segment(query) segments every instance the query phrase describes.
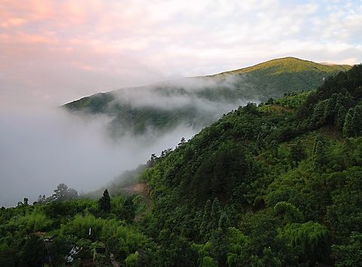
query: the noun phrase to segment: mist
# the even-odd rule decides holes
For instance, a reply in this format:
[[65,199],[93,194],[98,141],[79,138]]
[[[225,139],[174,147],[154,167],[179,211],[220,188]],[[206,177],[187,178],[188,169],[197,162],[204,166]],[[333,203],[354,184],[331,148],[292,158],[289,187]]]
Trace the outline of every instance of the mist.
[[[248,99],[234,99],[226,98],[221,95],[216,99],[211,99],[204,94],[202,94],[209,90],[214,91],[225,89],[232,91],[243,89],[252,90],[254,86],[247,81],[246,75],[227,75],[229,76],[215,77],[206,77],[180,78],[152,84],[147,86],[133,87],[127,87],[111,92],[115,98],[115,102],[126,103],[136,107],[153,107],[168,110],[183,107],[191,104],[201,110],[213,110],[213,105],[218,104],[222,104],[226,105],[230,104],[244,104]],[[229,111],[229,106],[224,109]]]
[[[176,121],[171,126],[161,130],[152,125],[152,120],[146,122],[146,130],[137,134],[131,130],[127,129],[127,124],[122,124],[122,120],[109,113],[97,114],[87,114],[87,112],[68,112],[64,109],[59,107],[50,107],[48,102],[35,101],[30,105],[23,105],[14,101],[9,105],[3,106],[0,110],[0,206],[14,206],[25,197],[29,198],[30,202],[36,201],[39,195],[51,195],[58,184],[63,183],[75,189],[80,193],[87,193],[101,188],[110,183],[124,171],[135,169],[141,164],[145,164],[152,154],[160,154],[163,150],[176,147],[182,137],[189,139],[204,127],[215,121],[224,114],[248,102],[257,102],[259,101],[239,97],[234,99],[218,93],[213,97],[215,90],[242,91],[252,87],[243,76],[234,77],[221,76],[217,78],[180,78],[157,83],[148,86],[125,88],[111,92],[115,99],[109,104],[109,108],[116,105],[128,105],[132,109],[151,108],[150,112],[154,110],[163,110],[171,113],[176,110],[187,110],[186,116],[179,118],[172,115],[169,119]],[[110,133],[110,125],[118,127],[123,134],[115,136]],[[138,123],[133,119],[130,125]]]
[[[179,125],[183,124],[198,130],[209,125],[223,115],[240,106],[244,106],[249,102],[260,102],[255,93],[255,86],[251,83],[249,83],[245,75],[221,75],[216,77],[181,78],[140,87],[123,88],[104,95],[95,95],[90,97],[87,104],[77,107],[77,102],[71,103],[71,110],[83,115],[87,114],[93,116],[100,112],[107,115],[112,119],[110,125],[109,129],[118,135],[122,135],[127,132],[140,133],[147,132],[144,130],[139,131],[139,124],[149,132],[153,132],[156,136],[161,132],[168,131]],[[100,107],[102,107],[101,111],[91,111]],[[97,98],[101,103],[97,102]]]
[[105,128],[110,119],[104,115],[90,118],[72,115],[58,108],[36,108],[32,107],[14,110],[0,110],[0,206],[12,206],[25,197],[29,198],[30,202],[36,201],[40,194],[50,195],[59,183],[64,183],[81,193],[97,189],[105,185],[125,170],[130,170],[147,161],[153,153],[159,154],[162,150],[174,147],[182,137],[189,138],[196,133],[196,130],[184,125],[180,125],[176,128],[162,135],[150,142],[147,135],[135,136],[128,134],[116,140],[110,139]]

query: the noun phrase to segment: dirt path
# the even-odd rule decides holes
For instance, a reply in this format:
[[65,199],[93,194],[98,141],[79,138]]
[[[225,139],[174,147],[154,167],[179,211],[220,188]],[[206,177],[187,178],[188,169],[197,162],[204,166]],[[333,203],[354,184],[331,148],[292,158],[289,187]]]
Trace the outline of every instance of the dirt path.
[[147,207],[150,208],[151,206],[151,200],[149,194],[149,188],[147,184],[145,183],[136,183],[138,184],[134,184],[123,187],[122,190],[123,191],[130,194],[138,194],[143,196],[145,200]]

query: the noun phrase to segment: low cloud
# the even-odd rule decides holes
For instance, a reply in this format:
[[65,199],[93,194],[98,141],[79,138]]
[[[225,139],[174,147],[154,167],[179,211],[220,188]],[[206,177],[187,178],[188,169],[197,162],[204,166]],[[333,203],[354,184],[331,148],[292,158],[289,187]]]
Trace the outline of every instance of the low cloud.
[[111,104],[123,104],[125,103],[134,107],[153,107],[158,109],[171,110],[188,106],[191,106],[199,110],[211,111],[220,108],[220,104],[226,107],[221,109],[222,114],[230,110],[230,104],[236,104],[240,105],[245,104],[245,100],[223,98],[223,94],[217,94],[217,98],[213,99],[211,95],[207,95],[207,91],[224,90],[228,90],[233,91],[240,88],[240,86],[246,88],[249,86],[246,76],[236,76],[234,75],[217,78],[200,77],[198,78],[180,78],[157,83],[147,86],[124,88],[111,92],[115,98],[115,101]]
[[81,192],[87,192],[98,188],[106,184],[125,170],[132,169],[146,162],[152,153],[158,154],[163,150],[178,143],[182,137],[189,138],[196,132],[192,129],[181,125],[176,129],[162,136],[152,143],[146,136],[135,137],[130,135],[124,136],[116,142],[109,139],[104,129],[108,119],[103,117],[96,119],[88,120],[84,118],[75,117],[60,110],[49,109],[43,110],[26,109],[21,112],[0,112],[0,130],[1,134],[0,143],[0,206],[14,205],[25,197],[29,197],[34,202],[39,194],[49,195],[58,184],[63,183]]

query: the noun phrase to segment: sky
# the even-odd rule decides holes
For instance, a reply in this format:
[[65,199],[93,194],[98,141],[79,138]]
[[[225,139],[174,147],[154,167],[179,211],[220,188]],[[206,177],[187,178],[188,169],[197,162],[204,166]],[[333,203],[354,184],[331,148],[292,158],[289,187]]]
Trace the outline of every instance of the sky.
[[362,62],[362,0],[332,0],[308,1],[288,0],[200,0],[194,1],[172,0],[0,0],[0,99],[2,108],[29,105],[58,105],[92,93],[116,89],[126,86],[140,85],[177,77],[204,75],[243,67],[278,57],[293,56],[320,62],[327,62],[352,64]]

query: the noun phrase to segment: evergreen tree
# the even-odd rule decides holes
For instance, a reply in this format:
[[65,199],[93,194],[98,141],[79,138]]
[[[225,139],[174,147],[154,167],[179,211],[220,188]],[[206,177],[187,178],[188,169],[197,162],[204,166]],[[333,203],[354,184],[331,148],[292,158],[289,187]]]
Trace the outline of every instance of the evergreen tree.
[[219,217],[221,213],[221,209],[219,200],[217,199],[219,198],[215,198],[213,201],[211,211],[211,217],[216,218],[214,217]]
[[227,216],[226,212],[223,212],[220,217],[218,223],[218,229],[220,229],[224,231],[230,226],[230,221],[228,215]]
[[135,206],[133,201],[133,197],[127,197],[123,205],[122,214],[121,213],[122,218],[126,220],[128,222],[132,222],[135,216]]
[[325,108],[326,102],[324,101],[322,101],[315,105],[312,116],[310,120],[310,127],[314,128],[315,127],[319,127],[323,125],[325,118]]
[[208,199],[205,204],[203,214],[201,223],[199,229],[200,236],[202,237],[208,232],[208,228],[207,227],[209,223],[210,219],[211,211],[211,201],[212,200]]
[[216,229],[218,226],[219,221],[221,213],[221,209],[219,200],[216,197],[213,201],[212,205],[210,218],[209,225],[208,229],[212,230]]
[[99,207],[102,211],[107,212],[109,212],[111,208],[110,197],[107,189],[106,189],[103,194],[103,196],[99,199],[98,204],[99,202]]
[[322,137],[317,135],[313,149],[313,154],[314,166],[316,169],[320,169],[326,164],[327,160],[326,145]]
[[224,266],[225,265],[221,263],[225,263],[226,261],[227,243],[227,242],[224,231],[221,229],[216,229],[212,234],[210,240],[212,244],[212,253],[211,253],[216,260],[217,258],[217,260],[221,266]]
[[290,158],[293,165],[294,166],[303,159],[304,159],[306,155],[305,154],[304,148],[301,142],[298,140],[296,144],[292,146],[291,147],[290,154]]
[[354,109],[352,120],[353,130],[353,136],[356,137],[361,136],[362,134],[362,105],[357,105]]
[[44,243],[39,237],[35,235],[32,235],[26,239],[20,253],[19,254],[20,266],[43,266],[46,253],[46,251]]
[[78,196],[78,192],[74,189],[70,188],[66,185],[64,183],[57,185],[57,189],[55,189],[53,194],[50,198],[50,200],[61,201],[76,199]]
[[333,123],[336,112],[336,106],[337,98],[337,94],[333,94],[331,98],[327,100],[326,101],[323,117],[324,117],[324,121],[328,124],[332,124]]
[[339,104],[337,104],[336,107],[337,112],[335,120],[335,124],[338,129],[342,130],[343,128],[344,122],[346,115],[347,112],[345,107],[343,105]]
[[346,137],[352,137],[353,135],[353,118],[354,112],[353,108],[350,108],[347,113],[345,117],[343,128],[343,136]]

